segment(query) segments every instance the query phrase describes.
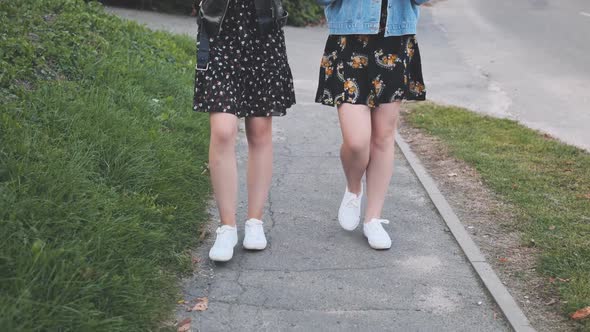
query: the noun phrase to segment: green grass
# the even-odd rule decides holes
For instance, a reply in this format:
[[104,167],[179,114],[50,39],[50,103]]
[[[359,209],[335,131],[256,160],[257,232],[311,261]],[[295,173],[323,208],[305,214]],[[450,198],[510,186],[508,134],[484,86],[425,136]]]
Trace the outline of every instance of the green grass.
[[[185,15],[191,13],[193,3],[199,4],[201,0],[112,0],[101,0],[106,4],[114,6],[125,6],[145,10],[154,10]],[[305,26],[311,24],[318,24],[324,17],[322,8],[316,2],[316,0],[283,0],[283,4],[285,8],[289,13],[289,17],[288,24],[296,26]]]
[[467,162],[475,167],[487,185],[518,209],[518,219],[514,221],[517,229],[524,231],[523,244],[537,246],[541,251],[538,267],[539,272],[548,277],[557,277],[571,280],[559,285],[565,312],[569,313],[590,305],[590,154],[582,150],[562,143],[512,121],[482,116],[459,108],[438,106],[426,103],[413,106],[407,119],[412,126],[423,129],[442,140],[450,149],[452,155]]
[[0,212],[0,325],[4,331],[142,331],[159,329],[162,321],[168,319],[178,298],[178,276],[191,270],[188,248],[195,245],[200,223],[205,220],[209,183],[202,170],[206,157],[208,130],[207,119],[191,111],[195,45],[193,40],[149,31],[139,26],[105,14],[100,5],[79,0],[20,0],[0,2]]
[[316,24],[320,22],[324,17],[323,9],[318,5],[315,0],[283,0],[284,7],[289,13],[289,20],[288,24],[296,26],[305,26],[311,24]]

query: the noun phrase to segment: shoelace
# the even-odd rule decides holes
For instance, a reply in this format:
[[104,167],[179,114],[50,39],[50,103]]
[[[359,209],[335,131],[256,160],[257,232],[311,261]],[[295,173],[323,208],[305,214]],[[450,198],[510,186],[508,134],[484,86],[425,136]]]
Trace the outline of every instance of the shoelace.
[[222,227],[218,227],[216,231],[216,234],[219,235],[225,233],[227,230],[228,232],[228,228]]
[[250,224],[246,224],[245,226],[246,228],[254,231],[256,230],[263,229],[263,226],[258,224],[253,224],[255,225]]
[[384,224],[389,224],[390,222],[389,220],[385,219],[376,219],[379,223]]
[[346,204],[347,207],[352,208],[358,208],[360,205],[360,200],[357,195],[357,197],[349,199],[347,203]]

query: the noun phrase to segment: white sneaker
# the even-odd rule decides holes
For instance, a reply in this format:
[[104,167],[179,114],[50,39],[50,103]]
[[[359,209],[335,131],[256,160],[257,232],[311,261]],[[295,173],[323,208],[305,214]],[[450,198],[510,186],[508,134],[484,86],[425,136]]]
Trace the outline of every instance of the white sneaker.
[[214,261],[225,262],[230,260],[233,256],[234,248],[237,244],[238,240],[237,227],[233,227],[228,225],[224,225],[216,229],[216,234],[217,234],[215,242],[212,248],[210,249],[209,254],[210,259]]
[[365,223],[363,227],[363,231],[368,240],[369,244],[371,248],[379,250],[391,248],[391,239],[390,237],[381,224],[389,224],[388,220],[373,218],[369,223]]
[[261,250],[265,249],[267,245],[267,241],[265,235],[262,221],[254,218],[253,218],[246,221],[245,228],[245,235],[243,243],[243,248],[251,250]]
[[353,193],[349,192],[347,187],[339,209],[338,218],[341,227],[348,231],[352,231],[358,227],[360,220],[361,208],[361,204],[363,193],[363,188],[361,183],[361,192],[357,195]]

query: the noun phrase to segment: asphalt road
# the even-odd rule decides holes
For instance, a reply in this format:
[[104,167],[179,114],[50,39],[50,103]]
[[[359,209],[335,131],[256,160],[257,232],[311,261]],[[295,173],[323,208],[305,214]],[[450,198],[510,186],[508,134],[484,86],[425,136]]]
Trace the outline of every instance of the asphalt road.
[[430,98],[437,101],[458,105],[480,112],[514,119],[532,128],[538,129],[571,144],[590,150],[590,41],[590,2],[586,0],[444,0],[435,3],[433,7],[424,8],[419,31],[424,68]]

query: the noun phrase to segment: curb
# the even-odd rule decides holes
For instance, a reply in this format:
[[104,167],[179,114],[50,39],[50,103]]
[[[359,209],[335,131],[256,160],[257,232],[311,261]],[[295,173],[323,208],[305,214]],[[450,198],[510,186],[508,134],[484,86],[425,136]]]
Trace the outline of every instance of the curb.
[[534,332],[535,330],[516,302],[507,289],[502,283],[496,274],[466,230],[463,225],[422,164],[406,142],[398,133],[396,136],[396,142],[398,146],[426,191],[432,202],[443,219],[472,266],[488,291],[503,313],[512,328],[517,332]]

